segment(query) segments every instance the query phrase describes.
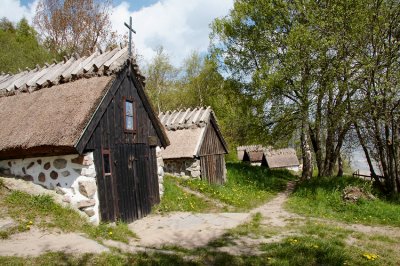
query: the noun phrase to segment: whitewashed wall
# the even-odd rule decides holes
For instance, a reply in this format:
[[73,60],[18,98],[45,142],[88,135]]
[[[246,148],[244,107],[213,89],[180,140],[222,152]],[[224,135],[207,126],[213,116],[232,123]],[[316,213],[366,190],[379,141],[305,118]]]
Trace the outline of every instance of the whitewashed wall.
[[160,198],[163,196],[164,192],[163,180],[164,174],[164,162],[161,154],[161,150],[160,147],[156,147],[157,168],[158,181],[159,185],[159,190]]
[[99,207],[98,192],[96,182],[96,173],[93,158],[93,153],[89,153],[83,156],[76,154],[60,156],[6,160],[0,161],[0,172],[4,174],[13,175],[43,186],[49,189],[56,190],[56,192],[63,195],[63,201],[68,203],[74,208],[85,213],[93,224],[99,224]]

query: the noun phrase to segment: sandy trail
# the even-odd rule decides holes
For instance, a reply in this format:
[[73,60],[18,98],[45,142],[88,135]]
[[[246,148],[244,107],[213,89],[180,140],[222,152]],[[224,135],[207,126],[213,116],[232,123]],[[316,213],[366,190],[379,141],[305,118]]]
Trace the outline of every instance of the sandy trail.
[[44,231],[42,231],[36,228],[32,228],[31,230],[25,232],[12,235],[9,239],[4,240],[0,240],[0,256],[38,256],[49,251],[54,252],[63,252],[73,254],[96,253],[106,252],[110,250],[106,247],[101,245],[95,241],[76,233],[59,233]]
[[68,253],[99,253],[109,251],[108,246],[118,247],[127,252],[145,251],[152,248],[161,248],[166,245],[175,245],[187,248],[193,248],[206,245],[211,241],[221,237],[226,231],[250,220],[255,213],[261,213],[262,217],[261,225],[268,227],[275,227],[282,228],[282,234],[275,235],[270,238],[253,239],[245,237],[234,240],[235,245],[221,248],[220,251],[228,252],[234,254],[250,254],[252,250],[257,254],[259,244],[266,243],[279,242],[289,234],[296,234],[296,232],[289,232],[283,228],[290,222],[295,219],[299,222],[310,220],[332,225],[367,234],[378,234],[393,237],[400,236],[400,229],[386,226],[371,226],[359,224],[349,224],[328,220],[306,217],[291,213],[284,209],[284,205],[294,187],[294,182],[289,182],[286,191],[278,194],[275,198],[265,204],[246,213],[217,213],[197,214],[182,212],[170,213],[166,215],[151,215],[129,224],[129,228],[139,236],[140,240],[132,240],[129,245],[113,241],[104,241],[104,246],[77,233],[60,233],[43,231],[33,228],[29,231],[13,235],[8,239],[0,241],[0,256],[14,255],[21,256],[37,256],[48,251],[62,251]]

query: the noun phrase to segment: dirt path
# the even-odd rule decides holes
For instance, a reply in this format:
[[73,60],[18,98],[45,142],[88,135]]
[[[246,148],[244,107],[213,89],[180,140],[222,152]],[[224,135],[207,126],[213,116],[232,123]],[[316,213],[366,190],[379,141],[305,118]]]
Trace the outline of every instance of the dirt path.
[[234,239],[234,245],[220,248],[218,250],[236,255],[245,254],[258,254],[258,246],[263,243],[281,242],[286,236],[299,234],[299,232],[289,230],[286,226],[291,222],[302,223],[308,221],[316,221],[344,228],[361,233],[400,237],[400,229],[386,226],[370,226],[359,224],[349,224],[328,220],[306,217],[291,213],[283,209],[289,195],[293,190],[295,183],[289,182],[286,190],[267,203],[246,213],[218,213],[196,214],[184,212],[171,213],[166,215],[150,215],[128,225],[141,239],[132,241],[129,245],[113,241],[104,241],[104,246],[77,233],[64,234],[53,232],[46,232],[33,228],[29,231],[13,235],[8,239],[0,241],[0,256],[12,255],[23,256],[37,256],[48,251],[63,251],[67,253],[99,253],[110,250],[108,247],[117,247],[124,251],[130,252],[147,251],[153,248],[160,249],[167,245],[174,245],[189,248],[204,246],[213,240],[221,237],[227,230],[249,221],[254,214],[259,213],[263,216],[261,225],[267,229],[276,229],[279,233],[267,237],[251,238],[247,236]]
[[42,231],[36,228],[32,228],[31,230],[25,232],[12,235],[9,239],[0,240],[0,256],[38,256],[46,252],[56,252],[60,251],[72,254],[97,253],[106,252],[110,250],[106,247],[77,233],[61,233]]
[[141,238],[136,244],[141,246],[152,247],[161,247],[165,245],[179,245],[187,248],[203,246],[212,240],[219,237],[228,229],[233,228],[250,219],[251,213],[233,213],[199,214],[195,214],[184,212],[176,212],[164,216],[158,215],[152,215],[136,221],[130,224],[129,228]]

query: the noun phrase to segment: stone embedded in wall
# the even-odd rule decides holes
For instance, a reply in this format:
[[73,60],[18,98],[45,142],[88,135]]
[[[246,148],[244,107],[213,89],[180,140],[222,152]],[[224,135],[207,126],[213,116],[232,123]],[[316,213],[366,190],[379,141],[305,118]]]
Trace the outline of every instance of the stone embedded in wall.
[[[90,221],[97,224],[99,221],[99,204],[97,194],[97,187],[95,178],[96,174],[92,153],[89,153],[81,156],[74,154],[62,156],[58,156],[38,158],[39,157],[0,161],[0,173],[13,175],[19,178],[33,182],[47,189],[53,190],[57,193],[61,195],[63,201],[72,205],[74,209],[78,209],[88,217]],[[73,159],[81,158],[81,163],[77,164]],[[86,184],[81,181],[92,181]]]
[[22,177],[23,180],[28,181],[32,181],[35,179],[30,175],[26,175]]
[[56,186],[55,190],[57,194],[64,195],[67,193],[59,186]]
[[82,169],[78,169],[74,168],[73,170],[78,174],[81,175],[82,171]]
[[67,203],[71,203],[71,196],[67,194],[65,194],[62,200],[62,201]]
[[191,171],[191,176],[195,178],[200,178],[201,174],[201,171]]
[[90,199],[86,200],[82,200],[78,202],[77,201],[76,207],[79,209],[87,207],[91,207],[95,205],[96,203],[97,202],[93,199]]
[[60,174],[62,174],[62,176],[66,177],[70,175],[70,173],[67,169],[66,171],[64,171]]
[[77,156],[79,157],[73,158],[72,157],[71,162],[77,164],[83,164],[84,156],[82,155]]
[[38,179],[40,182],[45,182],[46,181],[46,177],[44,173],[42,171],[40,174],[39,172]]
[[71,160],[72,163],[79,164],[84,166],[88,166],[93,164],[93,159],[91,158],[92,157],[87,155],[83,156],[85,155],[81,155],[77,157],[72,159]]
[[96,191],[97,191],[97,187],[95,182],[93,181],[80,181],[78,182],[79,186],[79,192],[83,195],[89,198],[92,198]]
[[11,175],[11,170],[10,169],[0,168],[0,173],[6,175]]
[[93,208],[92,207],[88,207],[90,208],[86,208],[82,210],[90,217],[94,216],[95,214],[95,212]]
[[160,157],[158,158],[157,159],[157,165],[163,167],[164,165],[163,159]]
[[89,177],[95,177],[96,175],[95,169],[93,168],[82,168],[81,171],[81,175]]
[[44,164],[44,169],[46,170],[50,169],[51,165],[50,162],[48,162]]
[[36,163],[32,162],[27,166],[27,169],[30,169],[33,165],[34,167],[34,164]]
[[58,177],[58,173],[54,171],[53,170],[50,174],[50,177],[54,180],[56,180]]
[[53,162],[53,166],[57,169],[64,169],[67,165],[67,160],[63,159],[55,159]]

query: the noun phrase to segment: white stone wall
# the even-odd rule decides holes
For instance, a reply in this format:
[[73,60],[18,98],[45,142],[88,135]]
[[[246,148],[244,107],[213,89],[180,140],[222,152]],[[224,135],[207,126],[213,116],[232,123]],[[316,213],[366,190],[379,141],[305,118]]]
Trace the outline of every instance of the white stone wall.
[[64,195],[63,201],[67,202],[74,208],[85,213],[93,224],[99,224],[99,207],[98,192],[96,182],[96,173],[93,158],[93,153],[89,153],[83,156],[76,154],[52,157],[31,158],[6,160],[0,161],[0,172],[4,174],[12,175],[23,178],[25,180],[33,182],[49,189],[56,190],[57,193]]
[[156,147],[157,168],[158,181],[159,185],[159,190],[160,198],[163,196],[164,192],[163,180],[164,174],[164,162],[161,154],[161,150],[160,147]]
[[165,171],[166,172],[171,174],[175,176],[187,176],[200,179],[201,177],[201,173],[200,160],[195,158],[189,158],[191,159],[186,158],[182,159],[164,159]]

